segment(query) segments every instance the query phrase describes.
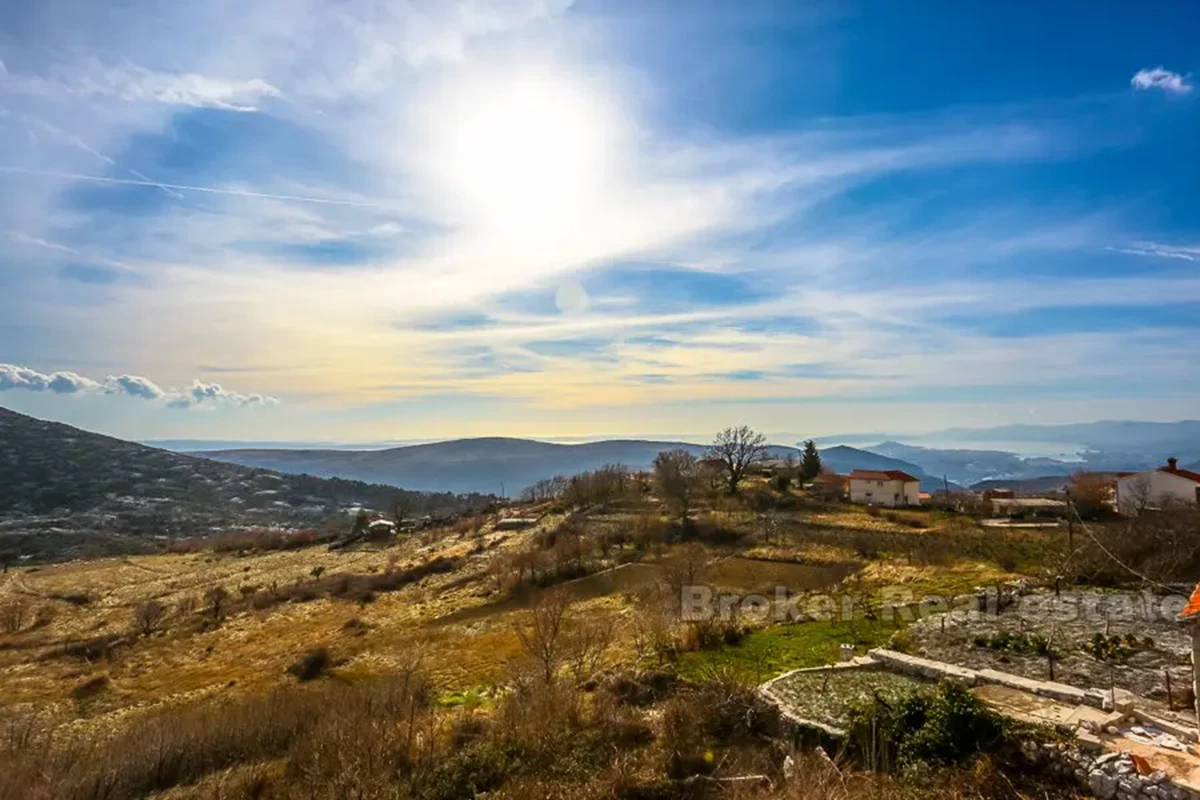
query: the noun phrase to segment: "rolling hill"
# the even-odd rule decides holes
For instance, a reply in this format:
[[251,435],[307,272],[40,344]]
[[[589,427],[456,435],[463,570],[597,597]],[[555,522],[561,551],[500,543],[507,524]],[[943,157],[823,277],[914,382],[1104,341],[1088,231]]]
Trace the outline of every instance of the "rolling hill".
[[[648,469],[659,452],[682,447],[700,457],[707,451],[707,446],[670,441],[610,440],[580,444],[559,444],[527,439],[493,437],[464,439],[375,450],[276,449],[200,451],[205,458],[278,471],[388,483],[415,489],[505,493],[511,497],[538,480],[590,470],[608,464],[621,463],[635,470]],[[844,473],[854,469],[900,469],[925,478],[917,465],[849,447],[833,447],[821,454],[828,467]],[[798,449],[772,445],[770,455],[778,458],[799,457]]]
[[69,535],[86,533],[94,537],[145,537],[193,534],[241,526],[308,526],[333,518],[344,518],[344,507],[363,504],[386,509],[394,499],[403,496],[414,513],[448,513],[474,503],[482,504],[487,498],[411,492],[386,485],[373,485],[358,481],[283,474],[166,451],[43,420],[0,408],[0,550],[9,550],[14,537],[35,534]]

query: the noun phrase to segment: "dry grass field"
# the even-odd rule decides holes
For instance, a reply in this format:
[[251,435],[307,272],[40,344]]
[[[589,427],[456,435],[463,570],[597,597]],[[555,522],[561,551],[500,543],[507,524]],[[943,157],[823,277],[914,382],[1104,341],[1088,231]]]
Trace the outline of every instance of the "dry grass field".
[[[780,757],[759,734],[739,727],[755,705],[746,683],[831,659],[844,641],[874,647],[900,629],[893,623],[818,621],[781,624],[750,620],[704,629],[663,618],[671,587],[693,579],[727,592],[861,593],[867,610],[883,586],[906,585],[916,591],[968,591],[978,584],[1011,580],[1023,547],[980,550],[978,532],[961,519],[923,511],[888,517],[852,507],[797,506],[795,495],[783,495],[784,508],[773,515],[730,506],[702,509],[685,534],[654,499],[643,495],[573,511],[551,503],[506,509],[503,514],[539,520],[523,530],[498,530],[495,513],[384,542],[263,552],[198,550],[14,568],[0,576],[0,743],[20,755],[25,778],[13,777],[10,792],[35,779],[42,797],[284,798],[324,780],[321,796],[395,797],[384,763],[333,763],[331,752],[403,752],[407,796],[459,798],[491,785],[497,797],[566,796],[572,787],[595,784],[592,797],[613,797],[617,785],[669,787],[654,797],[677,797],[689,770],[778,774]],[[571,680],[537,679],[539,615],[554,596],[569,604],[565,629],[572,649],[596,635],[595,660],[573,664],[565,651],[550,655]],[[422,676],[406,710],[394,710],[397,676],[412,675],[416,663]],[[400,742],[397,724],[411,726]]]

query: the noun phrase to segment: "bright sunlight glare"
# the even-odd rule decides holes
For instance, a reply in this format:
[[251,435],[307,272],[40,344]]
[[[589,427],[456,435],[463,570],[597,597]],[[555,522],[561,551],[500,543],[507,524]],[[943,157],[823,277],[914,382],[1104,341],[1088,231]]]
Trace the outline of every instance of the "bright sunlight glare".
[[619,116],[596,91],[563,75],[526,71],[516,75],[483,77],[460,83],[445,96],[451,105],[447,113],[438,116],[432,143],[434,173],[450,207],[465,225],[512,240],[545,245],[571,237],[587,224],[589,214],[598,208],[612,181],[620,125]]

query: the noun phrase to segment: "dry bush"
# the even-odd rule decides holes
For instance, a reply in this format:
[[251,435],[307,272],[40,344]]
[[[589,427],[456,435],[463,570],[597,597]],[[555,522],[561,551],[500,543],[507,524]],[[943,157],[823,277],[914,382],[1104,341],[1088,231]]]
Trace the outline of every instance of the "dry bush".
[[277,603],[290,602],[307,602],[328,596],[364,603],[374,600],[376,593],[396,591],[431,575],[452,572],[463,562],[459,559],[440,556],[407,569],[397,570],[392,569],[380,574],[364,574],[346,573],[324,574],[312,580],[299,582],[289,587],[277,588],[254,595],[252,602],[255,608],[265,608]]
[[638,663],[651,662],[663,665],[674,659],[682,649],[682,627],[678,622],[678,597],[668,597],[663,587],[656,587],[655,591],[634,611],[630,626],[634,650]]
[[[264,695],[161,712],[132,719],[124,730],[109,738],[49,734],[49,724],[14,722],[0,738],[0,800],[122,800],[145,796],[241,764],[250,764],[287,756],[287,773],[295,782],[289,789],[280,786],[279,797],[381,797],[390,785],[394,796],[396,779],[413,761],[396,747],[397,741],[415,742],[420,728],[408,721],[428,708],[429,693],[423,675],[415,668],[394,677],[352,685],[325,683],[318,687],[289,687]],[[347,762],[362,764],[372,758],[375,772],[345,769]],[[358,790],[341,791],[348,786],[359,786]]]
[[681,614],[683,593],[689,588],[707,584],[705,577],[711,562],[711,555],[703,546],[693,543],[682,547],[663,563],[662,580],[665,598],[670,604],[670,608],[677,617]]
[[311,732],[298,740],[287,756],[286,776],[296,790],[287,795],[318,799],[405,797],[416,794],[434,767],[439,739],[437,717],[432,713],[430,687],[418,659],[405,663],[395,675],[366,687],[334,691],[327,696],[337,700],[322,710],[320,722]]
[[327,674],[333,663],[328,647],[321,646],[307,651],[289,667],[287,671],[301,682],[314,680]]
[[1084,519],[1098,519],[1113,516],[1114,480],[1104,475],[1079,471],[1071,475],[1067,489],[1067,495],[1074,506],[1076,512]]
[[716,672],[713,680],[677,694],[668,700],[663,715],[662,745],[666,759],[665,770],[670,777],[678,779],[711,773],[716,765],[708,755],[715,746],[727,747],[759,741],[763,737],[777,736],[781,728],[778,710],[764,699],[754,687],[741,680],[733,670]]
[[120,646],[126,644],[128,640],[125,635],[113,633],[74,641],[68,641],[45,652],[40,658],[49,659],[66,657],[75,658],[91,663],[112,659],[115,651]]
[[41,629],[50,626],[54,621],[57,615],[53,606],[49,605],[41,605],[37,610],[35,614],[32,626],[33,629]]
[[221,623],[229,609],[231,594],[222,586],[218,585],[210,589],[204,594],[205,612],[214,623]]
[[91,678],[76,686],[72,691],[72,697],[79,702],[85,700],[95,697],[107,689],[109,685],[109,678],[105,675],[99,675]]
[[167,616],[167,607],[153,598],[139,604],[134,610],[134,628],[144,636],[148,636],[155,631]]
[[1140,581],[1142,576],[1163,583],[1192,582],[1200,571],[1200,512],[1187,508],[1143,512],[1125,521],[1105,524],[1088,523],[1085,531],[1075,530],[1075,543],[1079,551],[1071,560],[1069,566],[1079,578],[1098,585],[1116,585]]
[[530,610],[525,624],[518,627],[516,631],[525,655],[536,667],[543,683],[548,686],[554,683],[559,668],[565,657],[566,644],[564,634],[566,613],[572,601],[570,595],[562,589],[554,589],[540,595]]
[[65,602],[71,605],[79,607],[88,605],[93,601],[93,597],[89,594],[85,592],[59,592],[46,595],[47,599]]
[[11,633],[16,633],[22,630],[29,621],[31,608],[29,602],[23,598],[12,598],[0,603],[0,632]]
[[181,618],[189,616],[197,611],[201,604],[201,600],[195,595],[185,595],[178,600],[175,607],[176,615]]
[[565,652],[565,661],[572,677],[577,684],[582,684],[593,677],[599,670],[614,639],[615,623],[614,619],[594,619],[573,620],[566,631]]

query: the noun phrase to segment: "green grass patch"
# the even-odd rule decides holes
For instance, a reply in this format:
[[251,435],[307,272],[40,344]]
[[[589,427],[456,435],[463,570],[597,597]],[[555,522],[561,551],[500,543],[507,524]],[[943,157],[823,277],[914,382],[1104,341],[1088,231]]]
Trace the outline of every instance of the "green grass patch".
[[484,690],[477,688],[469,688],[464,690],[451,691],[440,694],[436,699],[436,704],[443,707],[457,707],[469,709],[481,708],[488,704],[489,698]]
[[685,653],[678,664],[679,676],[692,680],[702,680],[716,671],[732,669],[747,679],[759,683],[790,670],[836,662],[840,655],[840,645],[844,643],[854,644],[859,652],[886,644],[891,635],[904,625],[899,620],[888,622],[857,619],[851,623],[836,621],[816,621],[777,625],[751,632],[736,645],[725,645],[714,649]]

